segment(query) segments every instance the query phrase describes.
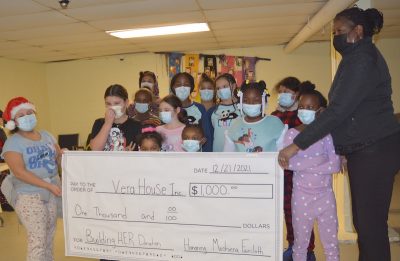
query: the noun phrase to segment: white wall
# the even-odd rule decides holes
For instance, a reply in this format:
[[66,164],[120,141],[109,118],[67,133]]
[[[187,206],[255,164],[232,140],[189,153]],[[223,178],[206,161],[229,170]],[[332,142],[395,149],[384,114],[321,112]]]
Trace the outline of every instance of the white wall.
[[35,104],[38,114],[39,121],[38,122],[38,127],[46,129],[50,129],[49,97],[48,98],[47,84],[45,74],[46,64],[31,63],[0,58],[0,107],[3,112],[9,99],[19,96],[23,96],[29,99]]
[[[38,106],[40,127],[48,129],[55,135],[65,133],[81,133],[81,143],[84,143],[95,119],[104,115],[104,102],[103,97],[105,89],[113,83],[119,83],[127,88],[131,97],[138,88],[139,71],[146,70],[155,71],[159,78],[161,96],[167,95],[169,83],[165,57],[150,53],[143,54],[121,55],[92,59],[42,64],[0,59],[0,107],[4,108],[8,100],[14,96],[21,95],[28,97]],[[258,61],[256,71],[258,80],[265,80],[270,90],[282,78],[290,75],[295,76],[302,80],[309,80],[315,83],[320,91],[327,96],[331,81],[330,49],[328,41],[320,43],[306,43],[294,52],[290,54],[284,54],[282,46],[270,46],[249,48],[218,50],[201,50],[197,53],[254,56],[271,58],[272,61]],[[377,45],[387,60],[393,80],[393,99],[396,112],[400,112],[400,47],[400,39],[385,39],[377,42]],[[269,111],[273,109],[276,102],[276,94],[271,92]]]

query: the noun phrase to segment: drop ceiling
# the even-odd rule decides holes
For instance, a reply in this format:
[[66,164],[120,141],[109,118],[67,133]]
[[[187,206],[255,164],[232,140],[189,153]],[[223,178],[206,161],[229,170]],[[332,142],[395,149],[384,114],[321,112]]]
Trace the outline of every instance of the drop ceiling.
[[[288,43],[306,24],[308,20],[326,4],[327,0],[160,0],[71,0],[67,9],[62,9],[57,0],[0,0],[0,57],[37,62],[48,62],[97,57],[118,54],[145,52],[189,52],[200,50],[276,45]],[[196,22],[208,22],[211,32],[206,32],[169,36],[129,39],[119,39],[106,34],[106,30],[138,28]],[[385,17],[385,26],[380,37],[387,38],[400,37],[400,0],[381,0],[374,2],[374,6],[382,11]],[[328,40],[330,36],[330,28],[327,24],[323,29],[307,41],[321,41]]]

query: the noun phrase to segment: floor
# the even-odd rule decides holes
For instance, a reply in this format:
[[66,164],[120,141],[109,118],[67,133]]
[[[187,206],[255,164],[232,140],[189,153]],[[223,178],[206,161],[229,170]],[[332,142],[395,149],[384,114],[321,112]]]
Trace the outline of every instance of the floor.
[[[0,260],[9,261],[21,261],[25,260],[26,252],[26,246],[25,231],[23,227],[19,225],[16,216],[14,212],[3,213],[0,214],[3,218],[5,222],[5,226],[0,228]],[[396,178],[396,179],[389,218],[389,225],[400,233],[400,173]],[[69,261],[90,260],[90,259],[70,257],[64,257],[64,251],[63,226],[61,218],[59,219],[57,229],[55,241],[55,260],[60,261]],[[358,249],[356,244],[341,244],[340,247],[341,261],[350,261],[357,260],[358,254]],[[400,242],[391,243],[392,259],[393,261],[400,260]],[[325,260],[322,247],[322,246],[317,236],[315,253],[316,251],[317,260]]]

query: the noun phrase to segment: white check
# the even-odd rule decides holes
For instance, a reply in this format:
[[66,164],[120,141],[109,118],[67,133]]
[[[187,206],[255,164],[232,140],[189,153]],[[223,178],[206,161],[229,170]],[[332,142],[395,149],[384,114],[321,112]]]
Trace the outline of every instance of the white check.
[[170,153],[112,152],[66,152],[63,156],[63,200],[66,255],[71,256],[125,260],[132,260],[233,261],[282,260],[282,251],[283,173],[277,162],[277,153]]

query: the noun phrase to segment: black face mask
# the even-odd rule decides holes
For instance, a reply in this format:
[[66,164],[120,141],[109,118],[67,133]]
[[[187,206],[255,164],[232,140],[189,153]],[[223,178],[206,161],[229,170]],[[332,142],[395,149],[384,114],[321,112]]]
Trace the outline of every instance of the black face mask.
[[337,51],[342,54],[344,51],[348,49],[353,47],[354,44],[353,43],[349,43],[347,42],[347,38],[348,34],[346,33],[338,35],[336,35],[334,36],[333,41],[333,45],[336,50]]

